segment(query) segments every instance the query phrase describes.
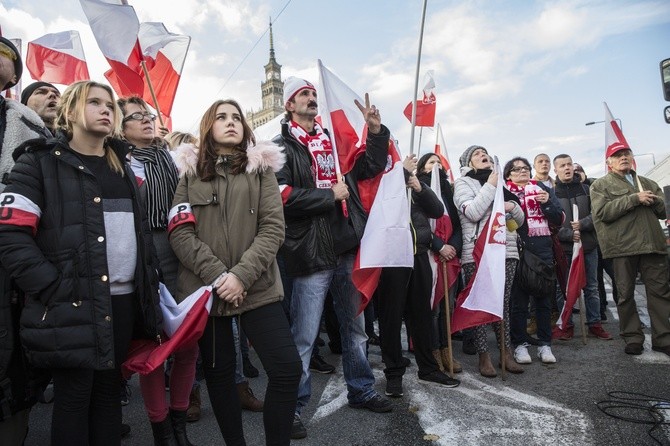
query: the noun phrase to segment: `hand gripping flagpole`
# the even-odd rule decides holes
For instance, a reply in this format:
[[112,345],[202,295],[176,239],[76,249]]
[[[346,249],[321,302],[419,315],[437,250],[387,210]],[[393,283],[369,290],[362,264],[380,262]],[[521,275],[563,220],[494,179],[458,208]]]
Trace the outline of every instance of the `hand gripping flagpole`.
[[[321,87],[324,91],[322,102],[325,109],[321,119],[327,121],[323,124],[332,131],[331,143],[335,166],[335,170],[338,182],[344,183],[345,179],[341,172],[341,169],[336,145],[335,130],[332,126],[330,111],[330,107],[328,103],[327,96],[325,93],[325,88],[323,72],[323,66],[322,62],[319,58],[317,61],[318,65]],[[346,200],[342,200],[341,205],[343,214],[347,219],[349,216]]]

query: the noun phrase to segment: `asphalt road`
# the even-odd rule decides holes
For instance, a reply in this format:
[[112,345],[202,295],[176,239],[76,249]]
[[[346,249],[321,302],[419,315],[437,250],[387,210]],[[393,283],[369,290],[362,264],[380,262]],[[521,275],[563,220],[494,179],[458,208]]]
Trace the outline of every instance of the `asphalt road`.
[[[604,341],[589,337],[585,346],[577,328],[575,339],[566,342],[556,341],[552,347],[558,363],[547,367],[536,359],[534,347],[529,348],[534,360],[521,375],[507,374],[506,378],[483,378],[477,371],[477,357],[462,354],[460,342],[454,344],[455,355],[463,365],[465,371],[457,376],[463,382],[458,388],[450,389],[417,380],[415,362],[404,377],[405,396],[394,400],[394,411],[388,414],[377,414],[349,408],[346,403],[346,390],[339,356],[328,354],[325,359],[339,367],[332,375],[313,374],[313,398],[303,415],[309,437],[291,443],[302,446],[343,445],[368,446],[403,445],[521,445],[575,445],[622,446],[656,444],[670,445],[670,408],[658,411],[667,424],[656,428],[652,434],[661,443],[656,443],[648,433],[652,425],[625,421],[603,414],[597,403],[612,399],[610,392],[628,392],[643,395],[617,394],[629,398],[640,398],[635,403],[643,408],[612,409],[617,415],[640,420],[653,419],[648,410],[655,402],[665,402],[670,407],[670,356],[651,351],[648,336],[643,356],[633,357],[623,353],[623,340]],[[131,434],[122,441],[123,446],[153,444],[150,427],[141,399],[136,376],[130,382],[132,390],[131,403],[124,408],[124,421],[131,425]],[[204,393],[203,415],[200,421],[188,425],[189,438],[196,446],[224,444]],[[26,445],[48,445],[51,405],[38,404],[32,412],[30,430]],[[246,440],[249,445],[265,445],[261,413],[244,412],[243,417]],[[379,348],[372,345],[369,355],[377,380],[376,389],[383,394],[385,384]],[[605,328],[613,334],[618,333],[615,307],[610,303]],[[261,377],[249,380],[256,395],[262,397],[266,380],[261,370]],[[498,358],[492,333],[489,343],[495,362]],[[637,286],[639,304],[644,307],[643,287]],[[640,314],[647,327],[650,321],[644,309]],[[260,365],[252,350],[252,362]],[[330,353],[326,346],[322,353]]]

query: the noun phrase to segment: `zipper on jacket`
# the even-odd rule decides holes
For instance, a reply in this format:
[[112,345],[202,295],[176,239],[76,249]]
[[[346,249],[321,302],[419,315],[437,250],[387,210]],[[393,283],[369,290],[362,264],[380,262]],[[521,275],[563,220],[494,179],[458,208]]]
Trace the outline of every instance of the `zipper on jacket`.
[[47,315],[48,309],[49,308],[45,306],[45,310],[42,318],[42,321],[45,321]]

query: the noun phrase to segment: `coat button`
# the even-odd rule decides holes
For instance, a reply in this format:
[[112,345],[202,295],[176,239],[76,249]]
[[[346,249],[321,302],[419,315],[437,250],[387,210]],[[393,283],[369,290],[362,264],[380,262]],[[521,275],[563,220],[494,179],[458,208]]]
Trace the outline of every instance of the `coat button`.
[[82,301],[74,301],[76,302],[72,302],[72,306],[75,307],[80,307],[82,305]]
[[81,165],[77,167],[81,170],[84,170],[84,166],[82,165]]
[[60,154],[61,156],[61,152],[59,151],[55,151],[55,153],[54,151],[55,155],[59,156]]
[[101,202],[101,198],[100,197],[96,197],[92,200],[96,203],[100,203]]
[[106,316],[105,319],[105,321],[109,322],[111,321],[111,317],[110,316]]
[[102,274],[101,279],[103,282],[107,282],[108,278],[108,276],[107,275],[103,275]]
[[105,240],[103,236],[99,236],[97,239],[98,242],[103,242]]

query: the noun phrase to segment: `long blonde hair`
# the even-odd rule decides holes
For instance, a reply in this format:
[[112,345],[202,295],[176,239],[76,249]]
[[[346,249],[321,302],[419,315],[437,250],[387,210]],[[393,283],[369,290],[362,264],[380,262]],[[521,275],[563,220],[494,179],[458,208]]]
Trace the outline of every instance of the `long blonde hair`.
[[[62,131],[67,137],[68,141],[72,140],[74,121],[83,116],[90,89],[96,87],[101,88],[108,92],[114,106],[114,110],[112,118],[112,133],[108,136],[117,137],[121,134],[121,111],[116,103],[114,93],[110,86],[93,81],[80,81],[70,85],[63,93],[60,99],[57,110],[56,125],[57,129]],[[110,168],[115,172],[124,175],[124,169],[122,164],[115,152],[107,147],[105,151],[105,155]]]

